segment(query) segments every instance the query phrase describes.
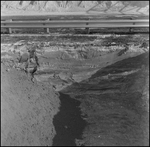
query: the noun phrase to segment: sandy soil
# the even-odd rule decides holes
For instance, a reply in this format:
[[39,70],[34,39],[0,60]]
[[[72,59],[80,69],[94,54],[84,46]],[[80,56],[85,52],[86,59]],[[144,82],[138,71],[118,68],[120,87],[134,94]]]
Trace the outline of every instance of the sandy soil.
[[[9,36],[5,35],[1,38],[2,43],[1,45],[2,49],[1,53],[2,57],[2,62],[11,66],[14,67],[17,62],[18,54],[20,51],[20,54],[27,52],[27,46],[32,43],[37,47],[37,53],[39,61],[40,66],[37,71],[35,75],[36,80],[43,82],[48,80],[51,85],[55,86],[55,89],[59,91],[60,90],[65,87],[72,84],[74,82],[79,82],[90,77],[94,73],[101,68],[109,65],[126,58],[135,56],[148,51],[148,48],[141,47],[141,45],[144,41],[149,46],[148,40],[148,36],[143,34],[144,35],[110,35],[112,34],[104,35],[83,35],[63,34],[59,35],[55,34],[52,34],[48,36],[39,35],[37,36],[30,36],[11,35],[11,39]],[[125,44],[129,44],[129,50],[124,53],[120,56],[117,55],[120,51],[123,52]]]
[[149,78],[149,55],[145,53],[141,55],[123,60],[109,66],[103,68],[94,74],[87,80],[72,85],[63,90],[63,92],[70,95],[72,97],[82,102],[80,107],[83,114],[84,118],[88,123],[88,127],[86,127],[83,133],[83,140],[78,140],[78,145],[91,146],[148,146],[149,144],[149,93],[149,84],[148,86]]
[[[53,33],[45,36],[43,35],[3,35],[1,38],[1,64],[2,68],[1,72],[2,90],[2,98],[2,145],[52,145],[52,141],[56,133],[52,122],[55,114],[59,111],[60,101],[57,94],[54,90],[63,92],[80,101],[81,103],[80,107],[85,120],[89,123],[83,132],[82,140],[76,140],[76,145],[147,145],[148,141],[147,137],[149,132],[147,131],[148,125],[148,102],[149,100],[147,94],[148,88],[143,85],[147,85],[148,70],[149,36],[146,34],[133,34],[117,35],[111,34],[103,35],[67,34]],[[35,44],[37,48],[37,54],[40,66],[35,75],[36,82],[33,84],[30,79],[22,70],[16,68],[16,63],[18,62],[19,52],[22,54],[26,52],[28,44]],[[125,50],[125,45],[127,45],[129,49]]]
[[52,146],[52,140],[55,134],[56,134],[55,129],[52,122],[54,115],[58,112],[59,102],[58,96],[52,89],[50,85],[46,86],[42,84],[33,84],[28,78],[26,74],[20,71],[16,71],[15,69],[9,68],[1,63],[1,145],[4,146]]

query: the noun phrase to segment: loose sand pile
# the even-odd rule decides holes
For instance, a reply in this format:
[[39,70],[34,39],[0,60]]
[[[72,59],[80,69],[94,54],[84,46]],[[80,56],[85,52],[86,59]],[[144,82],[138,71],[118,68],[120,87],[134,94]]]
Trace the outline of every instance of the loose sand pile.
[[48,145],[48,146],[52,145],[52,140],[55,134],[55,130],[52,121],[54,115],[58,112],[59,102],[58,95],[53,91],[51,87],[47,87],[43,85],[33,84],[28,78],[26,74],[21,71],[18,71],[14,69],[9,69],[9,72],[6,67],[1,63],[1,145],[10,146],[44,146]]

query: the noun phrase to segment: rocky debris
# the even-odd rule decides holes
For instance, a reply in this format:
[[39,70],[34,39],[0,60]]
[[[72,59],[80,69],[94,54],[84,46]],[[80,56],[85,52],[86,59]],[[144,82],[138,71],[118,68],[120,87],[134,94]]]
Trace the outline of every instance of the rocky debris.
[[76,146],[84,146],[84,142],[85,143],[83,140],[77,139],[75,140]]
[[147,42],[148,40],[144,42],[143,42],[140,47],[141,48],[146,48],[146,50],[149,46],[149,42]]
[[74,75],[70,72],[60,72],[58,76],[59,76],[59,78],[66,81],[69,80],[74,81],[72,76]]
[[127,44],[124,49],[118,53],[118,56],[121,56],[123,54],[127,54],[125,53],[129,50],[129,46]]
[[23,63],[28,61],[29,57],[29,53],[24,53],[20,56],[19,63]]
[[[36,55],[38,59],[39,66],[35,74],[35,79],[40,82],[44,82],[48,81],[54,84],[55,87],[60,87],[58,89],[62,89],[73,83],[82,81],[87,79],[91,77],[91,75],[101,68],[126,58],[138,55],[149,50],[149,44],[145,47],[140,45],[148,39],[146,36],[133,35],[132,37],[127,35],[105,35],[93,36],[89,35],[85,36],[63,36],[53,36],[55,37],[50,36],[44,37],[46,36],[39,36],[30,38],[30,36],[23,37],[17,36],[19,37],[12,37],[12,41],[11,39],[10,42],[8,37],[2,37],[1,52],[2,50],[1,58],[1,62],[8,66],[15,68],[19,70],[25,70],[25,64],[29,57],[29,52],[36,49]],[[122,54],[119,56],[116,55],[124,51],[127,54]],[[123,48],[127,43],[128,50]],[[18,66],[18,61],[23,63]],[[9,44],[6,43],[9,41]],[[60,82],[59,84],[58,79]]]

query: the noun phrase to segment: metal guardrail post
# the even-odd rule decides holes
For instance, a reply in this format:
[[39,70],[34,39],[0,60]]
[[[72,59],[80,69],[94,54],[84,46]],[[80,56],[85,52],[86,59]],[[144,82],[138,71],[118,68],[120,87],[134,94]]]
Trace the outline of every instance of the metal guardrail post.
[[[12,33],[12,28],[8,28],[9,35],[10,34]],[[9,20],[7,21],[13,21],[11,20],[13,19]]]
[[130,34],[133,30],[132,28],[129,28],[129,29]]
[[[50,32],[49,28],[46,28],[47,33],[49,34]],[[49,21],[49,20],[50,19],[46,20]]]
[[[86,27],[85,30],[88,35],[90,32],[90,28],[88,27]],[[90,19],[91,18],[87,19],[90,20]],[[86,23],[87,25],[89,24],[87,23]]]
[[89,34],[90,33],[90,29],[89,28],[85,28],[86,33]]
[[[50,32],[49,28],[46,28],[45,26],[44,30],[46,33],[50,33]],[[48,19],[44,21],[49,21],[51,19]]]

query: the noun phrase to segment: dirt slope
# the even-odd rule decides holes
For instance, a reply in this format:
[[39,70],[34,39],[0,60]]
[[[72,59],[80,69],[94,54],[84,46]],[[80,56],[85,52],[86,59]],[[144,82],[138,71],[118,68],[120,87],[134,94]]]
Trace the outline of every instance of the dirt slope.
[[[58,91],[63,90],[72,97],[81,101],[81,110],[86,120],[89,124],[83,132],[83,140],[76,140],[76,144],[91,145],[148,145],[148,114],[148,101],[149,101],[147,93],[148,89],[148,82],[149,36],[146,34],[124,35],[117,35],[109,34],[105,35],[61,34],[58,29],[59,34],[43,35],[3,35],[1,38],[1,59],[2,71],[1,70],[2,89],[2,145],[52,145],[52,139],[55,135],[55,131],[52,122],[53,117],[56,113],[59,105],[59,101],[56,96],[51,87]],[[22,71],[16,69],[15,65],[18,61],[17,59],[18,53],[25,53],[30,44],[34,45],[31,48],[35,45],[37,50],[37,54],[40,66],[35,75],[37,83],[33,84]],[[5,67],[5,66],[7,66],[7,73]],[[129,48],[126,50],[126,45]]]
[[55,130],[52,123],[53,117],[58,111],[59,101],[58,97],[51,87],[47,87],[43,85],[33,84],[29,79],[28,81],[27,75],[20,71],[17,71],[13,69],[9,69],[9,72],[7,72],[7,68],[1,62],[1,145],[4,146],[36,146],[34,145],[41,146],[52,145],[52,140],[55,134]]
[[78,143],[87,146],[122,146],[148,146],[149,144],[149,93],[149,55],[146,53],[134,57],[128,58],[103,68],[98,71],[90,78],[79,83],[76,83],[67,88],[62,91],[67,94],[80,101],[81,101],[81,110],[83,114],[84,118],[88,123],[88,125],[85,129],[83,133],[83,140],[78,140]]

